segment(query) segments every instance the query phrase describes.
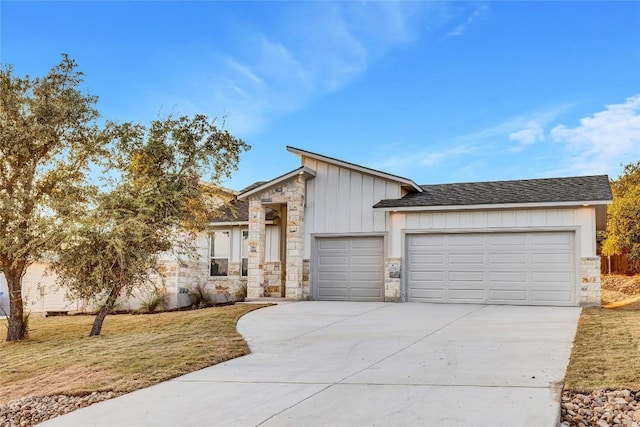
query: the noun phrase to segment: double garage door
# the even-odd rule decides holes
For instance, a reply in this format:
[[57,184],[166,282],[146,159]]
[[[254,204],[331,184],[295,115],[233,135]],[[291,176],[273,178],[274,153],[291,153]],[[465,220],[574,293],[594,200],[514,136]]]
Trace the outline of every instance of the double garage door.
[[[542,231],[538,232],[501,232],[422,234],[407,234],[405,240],[404,269],[403,275],[407,301],[419,302],[576,306],[576,264],[575,234],[569,231]],[[384,301],[384,242],[383,237],[334,237],[316,238],[314,261],[312,267],[312,283],[314,298],[318,300]]]
[[406,239],[407,297],[409,301],[427,302],[570,306],[575,305],[576,270],[575,261],[575,241],[573,232],[507,232],[503,233],[434,234],[408,235]]

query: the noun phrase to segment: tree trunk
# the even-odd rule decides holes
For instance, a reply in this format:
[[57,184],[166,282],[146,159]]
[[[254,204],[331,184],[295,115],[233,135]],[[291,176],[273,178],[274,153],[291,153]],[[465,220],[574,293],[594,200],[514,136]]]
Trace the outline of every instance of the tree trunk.
[[107,315],[112,309],[114,306],[116,301],[120,294],[121,286],[115,285],[112,289],[104,304],[101,308],[97,314],[95,319],[89,336],[98,336],[100,335],[103,322]]
[[22,278],[25,268],[9,268],[3,270],[9,291],[10,305],[9,321],[6,341],[20,341],[27,337],[27,328],[24,321],[23,303],[22,294]]

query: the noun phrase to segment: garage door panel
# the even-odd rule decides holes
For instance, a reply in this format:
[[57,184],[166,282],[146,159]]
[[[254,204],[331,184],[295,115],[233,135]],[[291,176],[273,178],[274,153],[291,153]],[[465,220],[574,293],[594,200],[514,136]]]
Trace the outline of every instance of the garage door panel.
[[383,261],[381,256],[375,255],[351,255],[351,261],[350,265],[355,266],[368,266],[366,267],[373,266],[377,267],[382,265]]
[[484,282],[485,278],[484,275],[484,271],[456,271],[450,270],[448,275],[449,283],[462,282]]
[[327,286],[331,286],[331,282],[342,282],[347,281],[349,277],[349,273],[345,271],[343,272],[327,272],[323,271],[318,273],[319,280],[324,281],[322,282],[327,282]]
[[453,302],[483,302],[485,299],[485,290],[482,288],[471,289],[451,288],[448,292],[448,298]]
[[490,271],[488,280],[493,283],[498,283],[502,282],[509,283],[516,283],[521,284],[527,282],[527,273],[523,271]]
[[319,300],[383,301],[384,297],[384,279],[383,274],[384,260],[383,237],[351,237],[317,238],[315,259],[313,265],[313,277],[312,284],[314,291],[314,296]]
[[383,240],[380,238],[356,238],[354,239],[349,239],[348,242],[349,248],[352,250],[367,250],[369,249],[373,251],[377,251],[382,250],[383,246]]
[[375,287],[377,290],[379,287],[378,283],[382,280],[382,274],[376,271],[365,271],[363,272],[351,272],[350,277],[350,282],[358,284],[364,282],[368,282],[370,287]]
[[559,247],[568,248],[573,249],[573,239],[571,235],[567,233],[540,233],[532,236],[532,243],[534,248],[538,248],[551,249]]
[[569,283],[573,282],[573,274],[570,272],[557,271],[553,272],[543,271],[534,271],[532,274],[532,282],[540,284],[556,284]]
[[348,297],[348,293],[346,289],[342,288],[322,288],[319,293],[319,297],[324,299],[341,300],[346,300]]
[[[406,241],[407,296],[410,301],[471,302],[503,304],[548,305],[575,305],[576,298],[575,265],[576,260],[574,232],[501,232],[419,235],[408,235]],[[427,244],[434,241],[443,242],[443,247]],[[425,289],[425,285],[431,285],[431,289]],[[414,245],[414,240],[421,243]]]
[[492,265],[525,266],[527,263],[527,254],[522,252],[518,253],[512,253],[501,252],[497,253],[489,253],[489,264]]
[[345,251],[349,249],[349,242],[344,240],[334,239],[318,239],[317,244],[318,250],[345,250]]
[[445,272],[439,271],[410,271],[410,281],[414,282],[415,286],[419,286],[420,282],[428,281],[435,282],[433,281],[440,282],[444,281]]
[[572,301],[572,296],[571,292],[567,291],[557,290],[550,290],[537,290],[532,292],[533,300],[539,304],[550,305],[569,305]]
[[445,239],[444,236],[438,235],[417,235],[412,237],[410,244],[411,246],[416,248],[425,247],[432,247],[434,246],[439,247],[443,247],[445,243]]
[[418,300],[422,300],[426,302],[444,302],[445,300],[444,295],[445,291],[441,288],[415,288],[410,291],[410,298]]
[[558,252],[554,253],[532,253],[532,264],[546,266],[555,264],[564,265],[570,264],[572,261],[572,254],[564,252]]
[[504,303],[517,304],[526,304],[527,300],[527,293],[526,289],[489,289],[489,296],[490,300]]
[[504,249],[505,247],[516,248],[523,248],[527,245],[527,240],[526,235],[520,234],[514,234],[506,233],[504,234],[496,234],[492,235],[487,238],[489,248],[500,249]]
[[485,261],[484,258],[484,254],[470,253],[465,253],[455,254],[449,254],[449,264],[452,265],[460,264],[463,265],[471,265],[476,264],[483,265]]
[[450,235],[448,241],[449,247],[476,247],[476,248],[485,246],[485,240],[480,236],[469,235],[461,234],[456,235]]
[[415,254],[410,256],[410,260],[409,260],[412,265],[443,265],[445,261],[444,255],[440,254]]
[[348,265],[348,259],[344,256],[322,256],[318,257],[318,264],[324,266],[344,266]]

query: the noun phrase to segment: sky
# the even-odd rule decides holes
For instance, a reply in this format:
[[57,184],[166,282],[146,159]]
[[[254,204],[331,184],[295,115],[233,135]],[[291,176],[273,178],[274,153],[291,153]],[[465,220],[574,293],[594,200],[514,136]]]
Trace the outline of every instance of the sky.
[[409,178],[420,184],[502,180],[606,174],[615,179],[622,171],[622,165],[640,161],[640,2],[616,1],[372,2],[126,1],[0,1],[0,63],[13,65],[16,75],[43,76],[67,52],[85,74],[83,89],[99,97],[98,108],[104,119],[148,123],[159,116],[205,114],[253,147],[240,158],[239,170],[221,184],[236,191],[258,180],[268,180],[299,167],[299,158],[285,150],[288,145]]

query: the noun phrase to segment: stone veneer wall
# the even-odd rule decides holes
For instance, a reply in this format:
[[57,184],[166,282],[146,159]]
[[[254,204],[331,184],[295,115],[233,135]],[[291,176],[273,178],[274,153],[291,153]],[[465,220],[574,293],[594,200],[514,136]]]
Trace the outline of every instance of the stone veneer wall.
[[162,278],[156,275],[151,278],[157,288],[165,287],[169,308],[183,307],[192,303],[188,292],[201,286],[209,292],[213,302],[224,302],[236,300],[239,294],[246,286],[247,278],[240,276],[241,262],[228,262],[228,276],[209,276],[209,264],[205,262],[194,262],[180,263],[176,261],[161,261],[159,268]]
[[401,297],[401,257],[389,257],[385,259],[384,272],[384,300],[390,302],[399,302]]
[[579,301],[581,306],[599,306],[601,303],[601,287],[600,264],[600,257],[596,256],[591,257],[581,257],[581,286],[580,299]]
[[281,261],[272,261],[270,262],[264,262],[264,267],[265,296],[277,297],[281,297],[281,288],[282,284],[281,275]]
[[284,196],[287,201],[286,248],[286,298],[297,299],[303,299],[303,274],[304,266],[303,256],[304,238],[303,234],[304,228],[304,208],[305,186],[305,179],[303,175],[298,175],[287,183]]
[[303,262],[303,281],[302,279],[303,287],[303,298],[306,299],[311,299],[310,280],[310,260],[308,259],[304,259]]

